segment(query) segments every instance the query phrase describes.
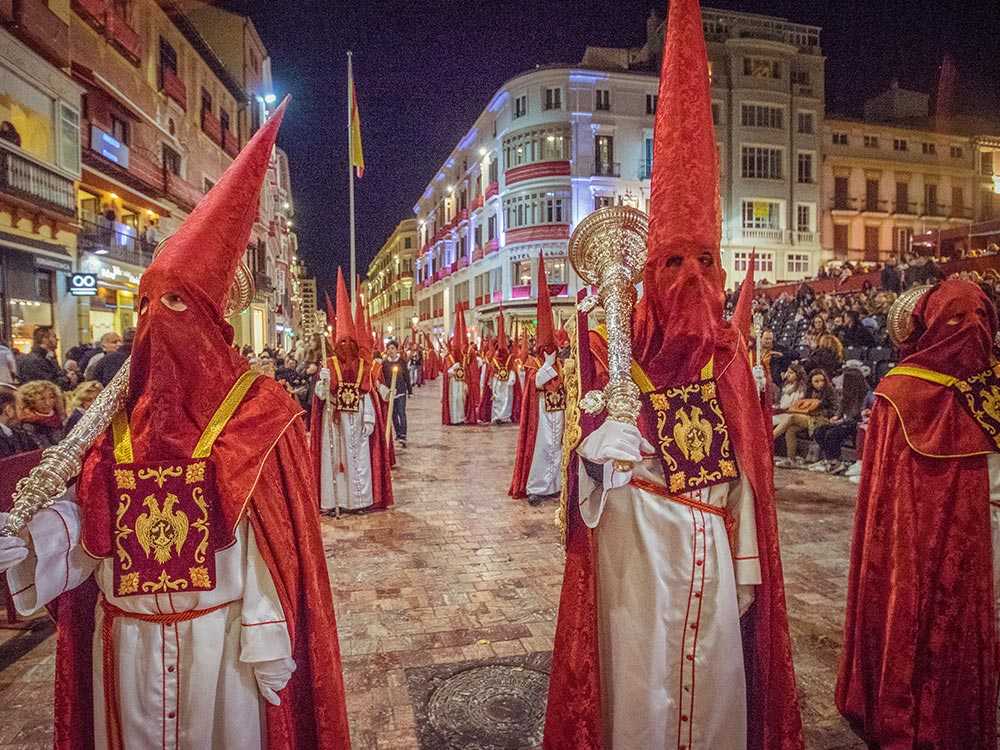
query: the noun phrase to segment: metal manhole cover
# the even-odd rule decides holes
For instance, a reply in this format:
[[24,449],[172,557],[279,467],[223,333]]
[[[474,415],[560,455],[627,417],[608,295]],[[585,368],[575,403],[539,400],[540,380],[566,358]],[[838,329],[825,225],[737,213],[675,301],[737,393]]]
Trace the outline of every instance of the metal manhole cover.
[[546,673],[521,667],[495,664],[468,669],[450,677],[433,692],[427,705],[427,718],[434,730],[449,746],[469,750],[516,750],[539,747],[543,735],[548,678]]

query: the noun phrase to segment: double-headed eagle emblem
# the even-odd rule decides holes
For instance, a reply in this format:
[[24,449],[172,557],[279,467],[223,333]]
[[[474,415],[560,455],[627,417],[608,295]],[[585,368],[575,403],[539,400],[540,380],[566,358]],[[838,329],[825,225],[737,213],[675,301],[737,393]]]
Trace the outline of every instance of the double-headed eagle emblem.
[[154,494],[147,496],[143,502],[148,511],[137,517],[134,526],[136,538],[148,558],[151,552],[155,560],[161,565],[167,562],[175,552],[179,555],[188,536],[189,524],[188,516],[182,511],[175,511],[174,507],[178,502],[177,496],[168,493],[161,508]]

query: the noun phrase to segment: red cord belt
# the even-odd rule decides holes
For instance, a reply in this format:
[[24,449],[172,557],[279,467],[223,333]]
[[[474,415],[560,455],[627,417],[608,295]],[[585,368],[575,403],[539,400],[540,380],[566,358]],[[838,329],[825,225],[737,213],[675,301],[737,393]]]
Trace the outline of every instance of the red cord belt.
[[105,696],[105,714],[109,747],[115,750],[124,747],[121,735],[121,721],[118,704],[116,663],[113,638],[113,629],[115,621],[120,617],[163,625],[173,625],[199,618],[229,606],[233,602],[228,602],[206,609],[174,613],[144,614],[124,611],[110,603],[102,595],[100,602],[103,614],[103,622],[101,631],[103,654],[103,684]]
[[715,515],[723,519],[732,546],[734,541],[735,519],[724,508],[703,503],[686,496],[669,492],[664,486],[637,478],[633,477],[629,484],[639,489],[669,500],[689,507],[698,510]]

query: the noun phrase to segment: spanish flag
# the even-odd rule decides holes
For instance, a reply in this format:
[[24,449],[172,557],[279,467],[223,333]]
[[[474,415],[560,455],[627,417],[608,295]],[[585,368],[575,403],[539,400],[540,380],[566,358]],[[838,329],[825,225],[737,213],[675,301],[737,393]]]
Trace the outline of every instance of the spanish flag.
[[350,149],[351,166],[355,168],[357,177],[359,178],[363,177],[365,166],[361,137],[361,126],[356,91],[353,78],[352,76],[351,83],[351,108],[350,139],[351,145]]

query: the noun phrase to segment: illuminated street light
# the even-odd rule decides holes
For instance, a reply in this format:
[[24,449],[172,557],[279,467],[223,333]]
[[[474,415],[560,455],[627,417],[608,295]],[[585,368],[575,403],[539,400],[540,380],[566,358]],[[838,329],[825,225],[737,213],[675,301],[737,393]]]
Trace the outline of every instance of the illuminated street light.
[[276,94],[271,93],[264,95],[264,102],[267,104],[274,104],[277,100]]

